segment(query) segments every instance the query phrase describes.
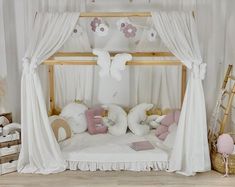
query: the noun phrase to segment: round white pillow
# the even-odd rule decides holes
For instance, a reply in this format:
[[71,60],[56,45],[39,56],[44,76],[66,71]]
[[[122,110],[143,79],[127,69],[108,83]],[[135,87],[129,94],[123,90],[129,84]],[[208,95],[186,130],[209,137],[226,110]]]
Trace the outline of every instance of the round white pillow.
[[153,104],[141,103],[143,104],[140,104],[131,109],[131,110],[128,115],[128,126],[131,131],[136,135],[142,136],[143,135],[148,134],[150,130],[150,126],[147,124],[143,124],[143,122],[145,122],[147,118],[146,112],[152,108],[153,106]]
[[127,128],[127,115],[125,111],[120,106],[112,104],[106,106],[108,111],[108,116],[103,118],[103,121],[104,125],[108,126],[108,132],[113,135],[119,136],[125,134],[126,134]]
[[87,129],[87,121],[85,116],[85,112],[88,108],[88,107],[82,104],[75,103],[71,103],[67,105],[63,108],[63,109],[60,115],[61,116],[66,119],[73,133],[81,133],[86,131]]

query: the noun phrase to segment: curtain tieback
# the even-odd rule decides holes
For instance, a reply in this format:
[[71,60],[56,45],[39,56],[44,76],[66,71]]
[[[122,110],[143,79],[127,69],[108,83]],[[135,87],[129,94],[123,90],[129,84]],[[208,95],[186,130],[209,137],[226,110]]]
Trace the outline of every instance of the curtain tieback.
[[201,78],[199,79],[203,80],[205,79],[206,71],[207,64],[205,63],[198,64],[194,63],[193,64],[192,71],[195,78]]
[[29,73],[35,73],[35,69],[37,68],[37,65],[33,65],[32,62],[31,58],[27,57],[25,57],[22,59],[23,63],[23,71]]

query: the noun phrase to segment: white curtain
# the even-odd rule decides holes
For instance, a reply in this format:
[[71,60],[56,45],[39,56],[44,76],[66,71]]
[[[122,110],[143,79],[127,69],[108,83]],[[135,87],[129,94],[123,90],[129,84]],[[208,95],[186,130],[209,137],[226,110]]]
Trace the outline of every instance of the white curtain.
[[53,173],[62,171],[66,169],[65,161],[63,160],[59,146],[54,136],[49,123],[47,112],[40,81],[37,70],[38,66],[46,59],[53,55],[58,50],[59,50],[71,34],[76,24],[79,17],[79,13],[61,13],[63,14],[55,13],[38,13],[34,25],[31,39],[24,58],[23,61],[23,70],[21,84],[21,112],[22,134],[22,146],[18,163],[18,171],[25,173]]
[[190,13],[180,12],[173,12],[169,13],[165,12],[152,12],[152,18],[156,29],[161,38],[170,51],[190,69],[190,75],[182,108],[174,147],[170,159],[170,171],[176,171],[188,175],[193,175],[197,172],[201,172],[210,170],[210,162],[207,135],[207,126],[204,93],[202,85],[202,79],[204,79],[205,73],[205,65],[202,61],[194,19],[191,12]]
[[[63,66],[57,65],[59,66],[55,66],[55,100],[57,108],[62,108],[69,103],[75,100],[81,100],[90,107],[92,105],[93,89],[93,82],[94,66],[79,66],[73,65]],[[86,24],[86,19],[82,19],[76,26],[77,32],[72,34],[68,40],[59,51],[66,52],[87,52],[91,51],[91,48],[88,36],[86,31],[84,28]]]
[[[171,108],[181,108],[181,96],[180,98],[181,92],[181,66],[130,66],[130,83],[131,87],[130,92],[130,105],[134,106],[139,103],[146,102],[155,104],[158,107],[162,109]],[[138,51],[147,51],[145,52],[154,51],[169,51],[160,38],[157,34],[156,40],[151,42],[148,39],[148,33],[149,27],[154,28],[151,18],[148,18],[145,24],[149,26],[148,29],[144,29],[135,50]],[[169,60],[169,57],[158,57],[157,60]],[[156,57],[153,57],[149,60],[156,60]],[[141,58],[144,60],[147,58],[143,57]]]
[[4,22],[2,18],[3,18],[3,5],[1,0],[0,2],[0,54],[1,58],[0,63],[0,113],[3,113],[7,111],[7,107],[6,105],[7,101],[6,94],[7,96],[6,81],[7,74],[6,61],[5,46],[4,29]]

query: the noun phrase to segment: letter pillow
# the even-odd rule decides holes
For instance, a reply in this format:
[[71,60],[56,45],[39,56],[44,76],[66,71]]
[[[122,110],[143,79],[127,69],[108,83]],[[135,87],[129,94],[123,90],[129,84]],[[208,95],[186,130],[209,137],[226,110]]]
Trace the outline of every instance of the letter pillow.
[[85,111],[89,108],[86,105],[78,103],[73,102],[65,106],[62,111],[60,115],[62,117],[67,121],[73,133],[81,133],[86,131],[87,129],[87,123],[85,115]]
[[111,104],[107,106],[106,107],[108,111],[108,116],[103,118],[103,122],[108,128],[108,132],[113,135],[119,136],[120,135],[126,134],[127,128],[127,115],[125,111],[120,106],[112,104]]
[[156,135],[159,139],[164,141],[170,132],[173,130],[174,126],[171,125],[176,124],[178,124],[180,113],[180,112],[181,111],[178,110],[174,111],[168,114],[164,117],[160,123],[162,124],[158,126],[155,133]]
[[147,116],[146,112],[152,108],[153,106],[153,104],[141,103],[143,104],[140,104],[131,109],[131,110],[128,115],[128,126],[131,131],[136,135],[142,136],[143,135],[148,134],[150,130],[150,126],[149,125],[144,123],[146,121],[147,117]]
[[95,108],[87,110],[85,113],[86,119],[87,119],[88,131],[91,134],[98,134],[107,133],[108,129],[108,127],[103,124],[102,117],[104,115],[105,111],[103,108],[99,107],[100,108]]

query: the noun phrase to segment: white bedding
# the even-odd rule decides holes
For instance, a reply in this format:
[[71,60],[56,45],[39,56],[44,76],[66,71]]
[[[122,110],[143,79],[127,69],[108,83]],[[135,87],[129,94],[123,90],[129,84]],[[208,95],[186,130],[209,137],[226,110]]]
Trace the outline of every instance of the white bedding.
[[[137,136],[130,132],[124,135],[118,136],[114,136],[110,134],[103,134],[91,135],[87,133],[77,134],[70,139],[60,143],[60,146],[64,157],[67,162],[67,168],[71,170],[77,170],[77,169],[86,171],[107,170],[132,170],[137,171],[160,170],[166,170],[168,167],[168,153],[157,147],[156,142],[159,141],[152,130],[151,133],[145,136]],[[154,145],[155,149],[151,150],[140,151],[136,151],[130,148],[129,144],[136,141],[142,141],[144,140],[148,140]]]

